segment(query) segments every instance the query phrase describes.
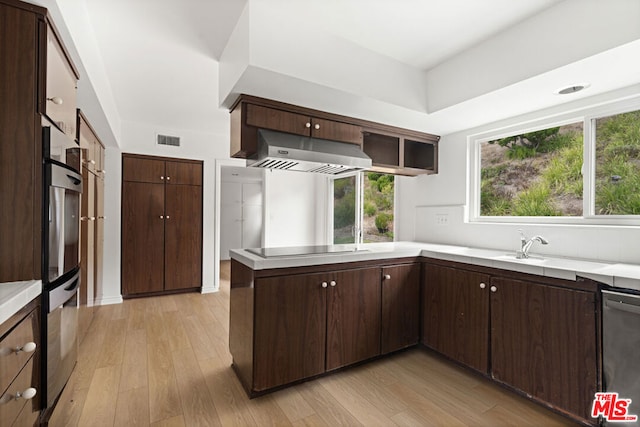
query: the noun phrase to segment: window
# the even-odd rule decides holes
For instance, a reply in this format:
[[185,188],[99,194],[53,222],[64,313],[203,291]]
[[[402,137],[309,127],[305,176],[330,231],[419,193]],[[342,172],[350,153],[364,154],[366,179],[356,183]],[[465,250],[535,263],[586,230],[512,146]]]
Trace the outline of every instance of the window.
[[352,176],[333,179],[333,244],[382,242],[394,240],[394,176],[370,172],[365,172]]
[[595,137],[595,215],[640,215],[640,111],[635,111],[599,118],[593,120]]
[[582,123],[575,123],[562,126],[543,129],[480,143],[481,163],[481,175],[480,212],[482,216],[581,216],[583,212],[583,188],[581,171],[583,160],[583,138]]
[[522,131],[478,138],[473,145],[475,157],[471,203],[471,212],[475,212],[473,220],[492,221],[522,221],[521,217],[536,217],[536,221],[549,222],[585,221],[589,223],[625,223],[638,223],[638,218],[631,217],[640,215],[640,111],[636,109],[610,114],[599,114],[587,117],[580,121],[570,120],[554,126],[540,126]]

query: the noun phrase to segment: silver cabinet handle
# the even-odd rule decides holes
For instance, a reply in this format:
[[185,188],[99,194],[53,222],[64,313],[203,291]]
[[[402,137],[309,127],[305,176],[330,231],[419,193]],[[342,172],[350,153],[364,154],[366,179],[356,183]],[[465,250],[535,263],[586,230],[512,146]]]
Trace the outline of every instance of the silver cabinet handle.
[[319,128],[320,130],[320,125],[319,124],[315,124],[314,127],[314,129],[318,130]]
[[327,282],[322,282],[322,286],[323,288],[327,288],[328,285]]
[[495,286],[491,286],[490,290],[495,293],[497,291],[497,287]]
[[330,281],[330,286],[335,287],[336,285],[336,281],[332,281],[334,280]]
[[170,219],[170,216],[168,215],[167,214],[166,219]]
[[166,179],[167,181],[170,180],[170,176],[167,176]]
[[385,280],[390,280],[391,278],[392,277],[388,274],[385,274],[384,277]]
[[22,398],[26,400],[32,399],[36,394],[37,393],[35,388],[31,387],[29,388],[28,388],[22,392],[16,392],[15,397],[16,400]]
[[164,216],[162,215],[161,214],[159,218],[161,219],[164,219]]
[[484,283],[480,283],[479,287],[482,289],[485,289],[486,288],[486,284]]
[[161,176],[160,179],[163,180],[166,178],[163,176]]
[[309,122],[305,123],[305,127],[308,128],[312,127],[311,126],[311,124],[312,123]]

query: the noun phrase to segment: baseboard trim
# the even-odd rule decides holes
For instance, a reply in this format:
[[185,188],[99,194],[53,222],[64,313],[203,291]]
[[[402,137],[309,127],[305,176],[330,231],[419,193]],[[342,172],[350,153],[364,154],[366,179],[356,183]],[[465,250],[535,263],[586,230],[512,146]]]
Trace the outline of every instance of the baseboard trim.
[[121,295],[117,295],[117,296],[98,298],[96,298],[95,303],[95,305],[106,305],[119,304],[123,303],[123,299]]

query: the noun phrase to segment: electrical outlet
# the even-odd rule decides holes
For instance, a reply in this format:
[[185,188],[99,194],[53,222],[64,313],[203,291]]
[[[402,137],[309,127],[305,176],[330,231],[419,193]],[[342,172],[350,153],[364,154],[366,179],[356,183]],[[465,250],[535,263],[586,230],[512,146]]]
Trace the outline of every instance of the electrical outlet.
[[449,219],[449,218],[448,214],[436,214],[435,216],[436,220],[436,224],[441,226],[444,225],[448,225]]

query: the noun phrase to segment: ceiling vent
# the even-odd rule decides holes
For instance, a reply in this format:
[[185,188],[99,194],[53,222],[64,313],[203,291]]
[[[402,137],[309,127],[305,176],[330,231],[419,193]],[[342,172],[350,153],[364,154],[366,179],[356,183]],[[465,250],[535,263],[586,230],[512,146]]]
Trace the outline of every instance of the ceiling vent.
[[160,145],[165,145],[179,147],[180,145],[180,138],[175,136],[162,135],[158,134],[157,137],[157,144]]

